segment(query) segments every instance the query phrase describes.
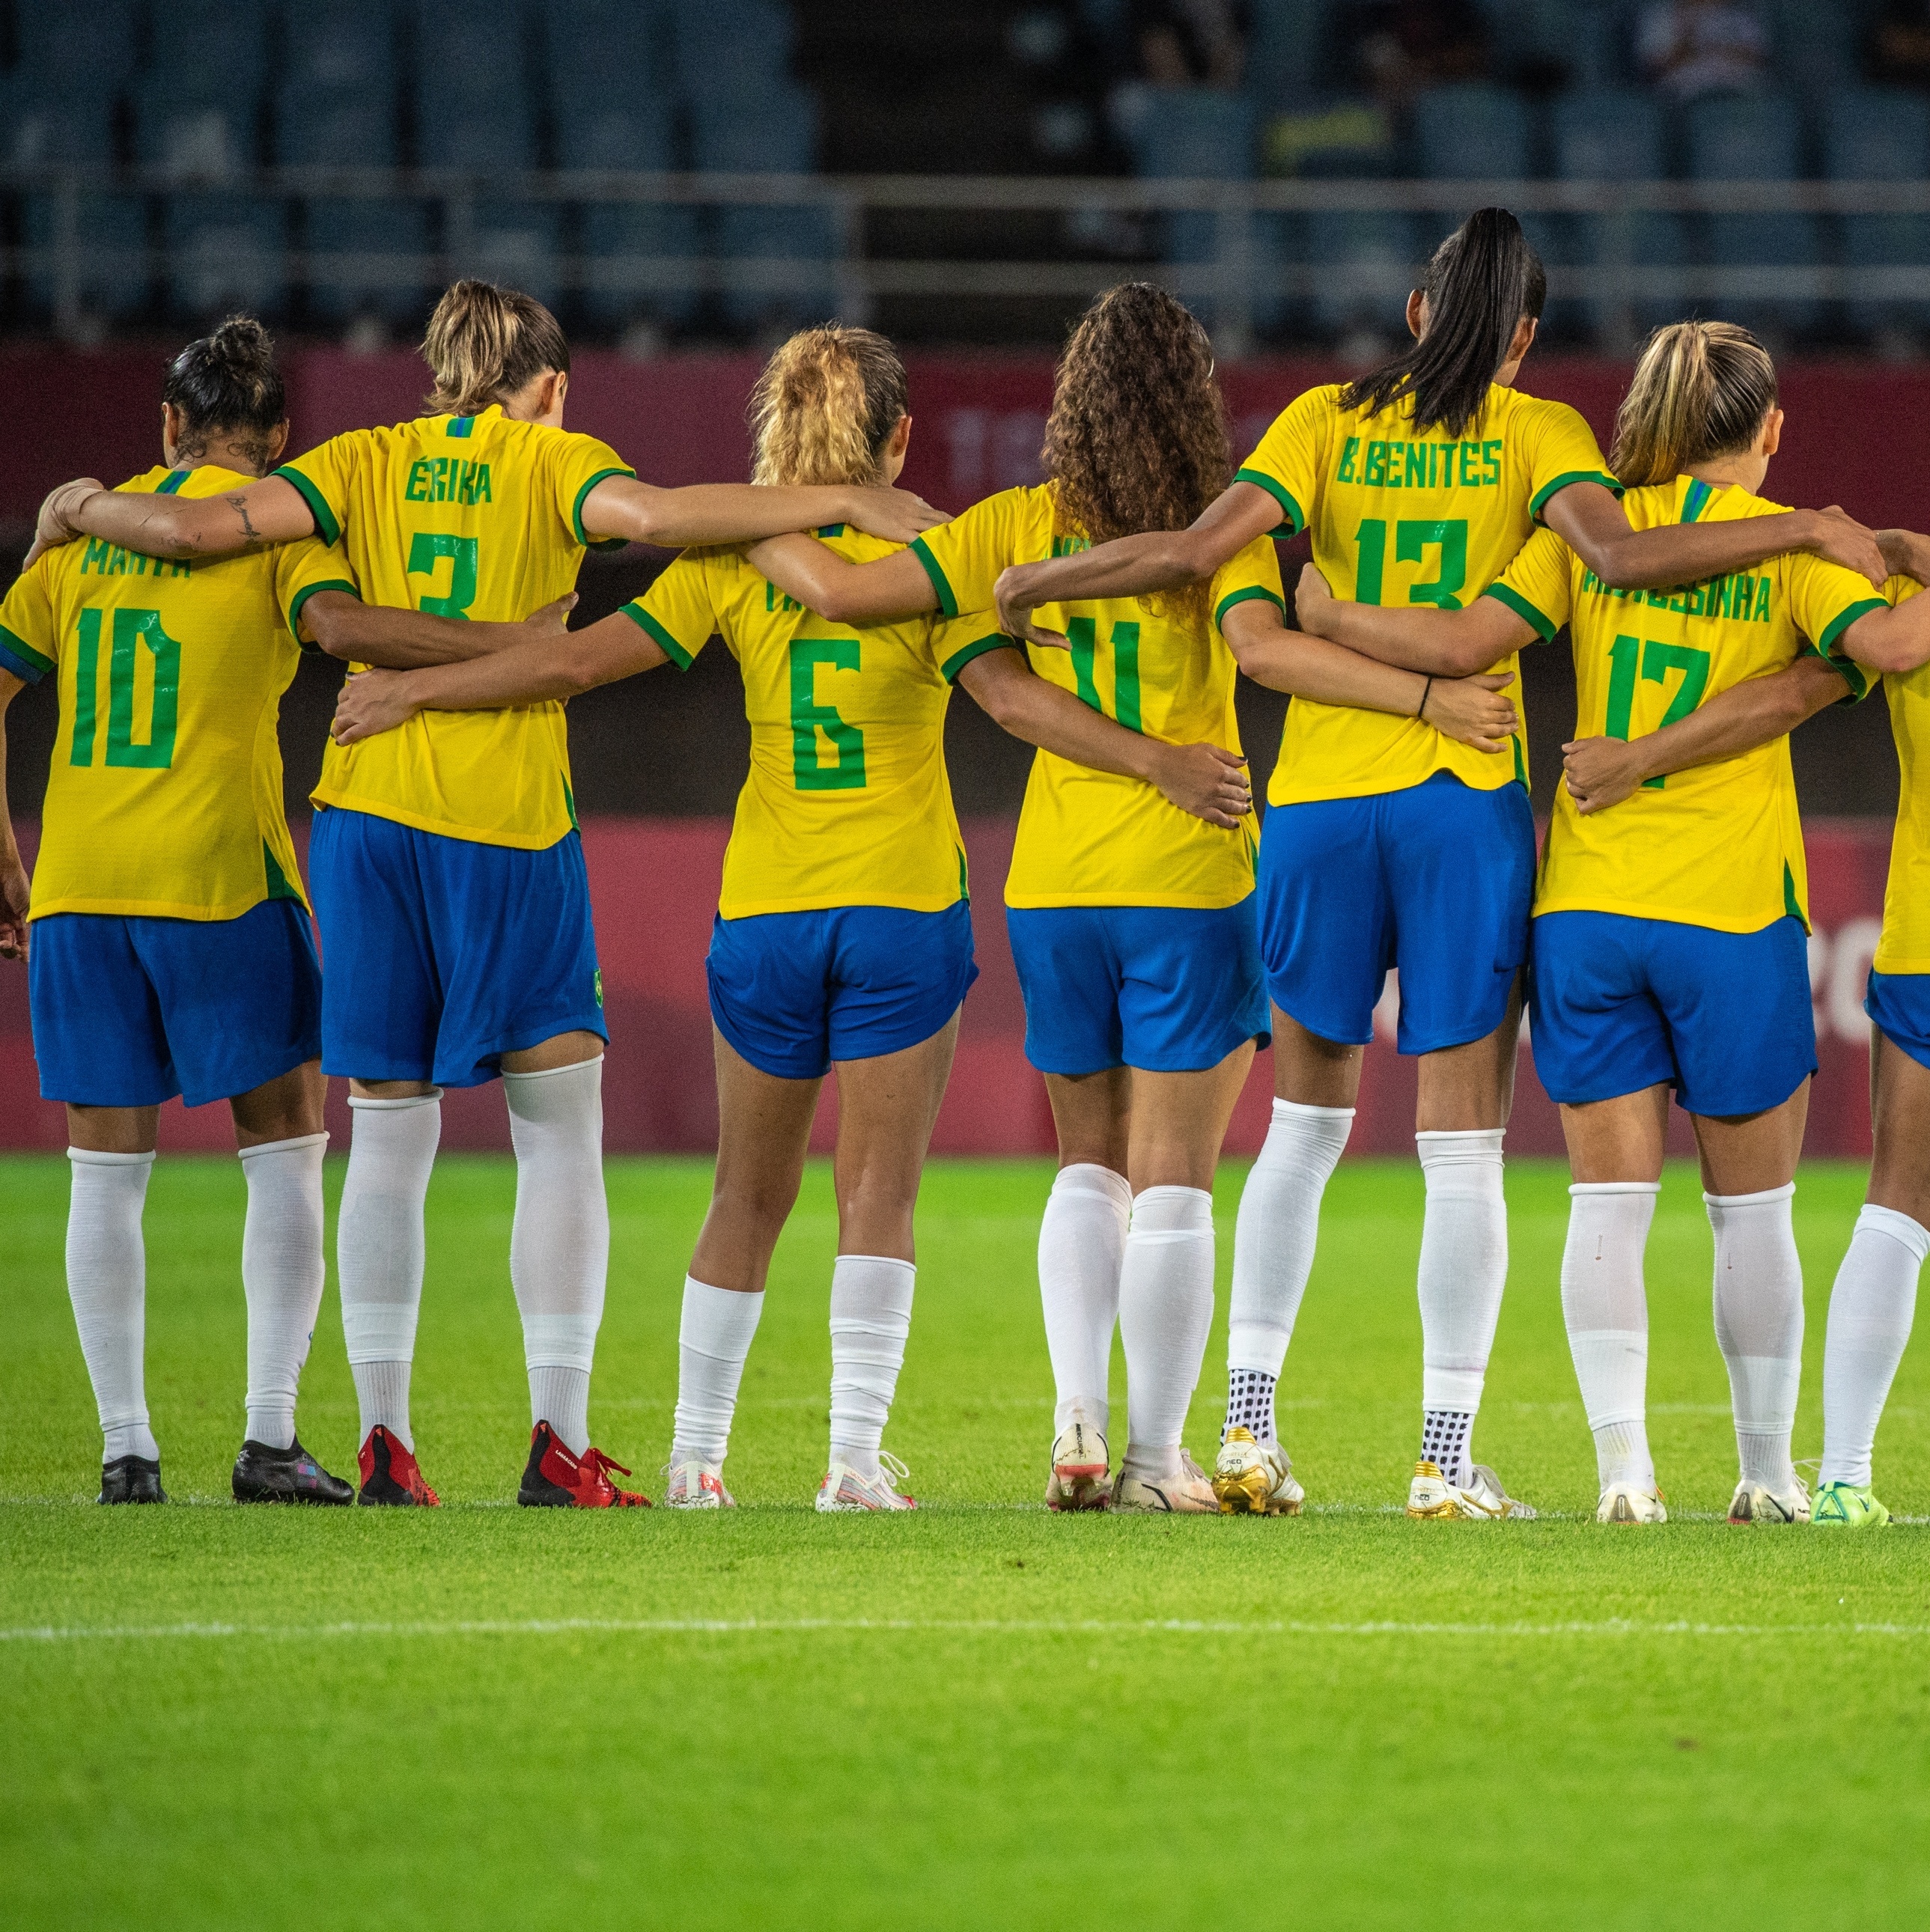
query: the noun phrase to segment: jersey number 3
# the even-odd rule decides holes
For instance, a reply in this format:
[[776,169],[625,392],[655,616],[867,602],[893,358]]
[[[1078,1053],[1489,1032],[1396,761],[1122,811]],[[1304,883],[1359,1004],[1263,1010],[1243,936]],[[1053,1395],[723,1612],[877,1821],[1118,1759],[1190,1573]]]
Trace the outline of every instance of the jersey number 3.
[[[817,673],[820,665],[855,673],[860,670],[860,640],[854,638],[794,639],[790,646],[789,674],[795,788],[801,791],[863,788],[866,782],[863,734],[860,729],[846,722],[834,706],[818,704],[816,694]],[[818,734],[822,733],[838,752],[836,764],[827,766],[820,763]]]
[[[164,632],[158,611],[118,608],[113,610],[108,682],[108,711],[104,763],[108,768],[161,769],[170,768],[176,745],[182,646]],[[92,608],[80,613],[71,765],[89,768],[95,764],[98,731],[98,691],[104,610]],[[145,742],[135,737],[135,712],[140,656],[144,653],[151,662]]]

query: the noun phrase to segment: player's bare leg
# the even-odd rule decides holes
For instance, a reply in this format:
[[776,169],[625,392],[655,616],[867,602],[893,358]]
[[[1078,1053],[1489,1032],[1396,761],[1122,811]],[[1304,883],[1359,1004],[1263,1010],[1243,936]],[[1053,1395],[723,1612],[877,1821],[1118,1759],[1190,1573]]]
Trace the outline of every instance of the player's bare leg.
[[1058,1139],[1060,1166],[1042,1218],[1037,1246],[1041,1302],[1055,1390],[1052,1466],[1046,1492],[1046,1506],[1056,1510],[1100,1508],[1109,1501],[1109,1362],[1132,1203],[1127,1168],[1133,1076],[1121,1066],[1080,1076],[1044,1076]]
[[1424,1342],[1423,1423],[1420,1456],[1409,1499],[1409,1515],[1490,1520],[1534,1514],[1508,1496],[1493,1470],[1474,1461],[1470,1442],[1508,1274],[1508,1231],[1503,1187],[1503,1136],[1511,1106],[1520,1022],[1522,987],[1517,974],[1502,1024],[1483,1039],[1419,1056],[1415,1142],[1427,1190],[1417,1282]]

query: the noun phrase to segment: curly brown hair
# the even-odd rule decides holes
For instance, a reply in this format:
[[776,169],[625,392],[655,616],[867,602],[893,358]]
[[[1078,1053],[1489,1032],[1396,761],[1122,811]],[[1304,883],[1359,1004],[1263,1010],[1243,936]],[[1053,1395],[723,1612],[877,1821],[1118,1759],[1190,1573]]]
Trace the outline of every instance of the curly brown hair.
[[[1054,488],[1059,527],[1097,544],[1124,536],[1183,529],[1192,524],[1232,481],[1226,414],[1214,374],[1211,345],[1201,324],[1168,291],[1145,281],[1117,286],[1095,300],[1076,326],[1056,373],[1055,396],[1041,456]],[[1208,601],[1206,586],[1157,599],[1197,616]]]

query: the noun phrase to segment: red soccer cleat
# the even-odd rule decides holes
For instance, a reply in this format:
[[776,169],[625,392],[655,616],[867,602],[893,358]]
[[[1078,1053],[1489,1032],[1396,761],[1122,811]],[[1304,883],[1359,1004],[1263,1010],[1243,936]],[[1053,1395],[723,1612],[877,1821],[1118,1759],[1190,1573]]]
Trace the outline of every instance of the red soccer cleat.
[[593,1446],[578,1457],[557,1438],[546,1421],[537,1423],[533,1429],[530,1457],[519,1487],[518,1502],[520,1506],[590,1508],[650,1507],[650,1499],[642,1493],[625,1490],[614,1485],[606,1472],[611,1470],[628,1476],[631,1472]]
[[356,1501],[364,1505],[440,1507],[440,1498],[423,1477],[412,1451],[380,1424],[372,1429],[358,1454],[361,1487]]

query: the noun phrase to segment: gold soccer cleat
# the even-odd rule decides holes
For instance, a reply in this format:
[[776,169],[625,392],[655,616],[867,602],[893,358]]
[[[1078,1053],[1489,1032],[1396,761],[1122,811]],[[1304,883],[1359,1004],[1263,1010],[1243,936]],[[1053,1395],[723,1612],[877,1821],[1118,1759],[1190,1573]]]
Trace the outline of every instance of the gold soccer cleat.
[[1250,1430],[1238,1425],[1230,1430],[1217,1456],[1211,1483],[1222,1514],[1299,1514],[1304,1500],[1304,1490],[1292,1475],[1290,1459],[1279,1445],[1264,1448]]

